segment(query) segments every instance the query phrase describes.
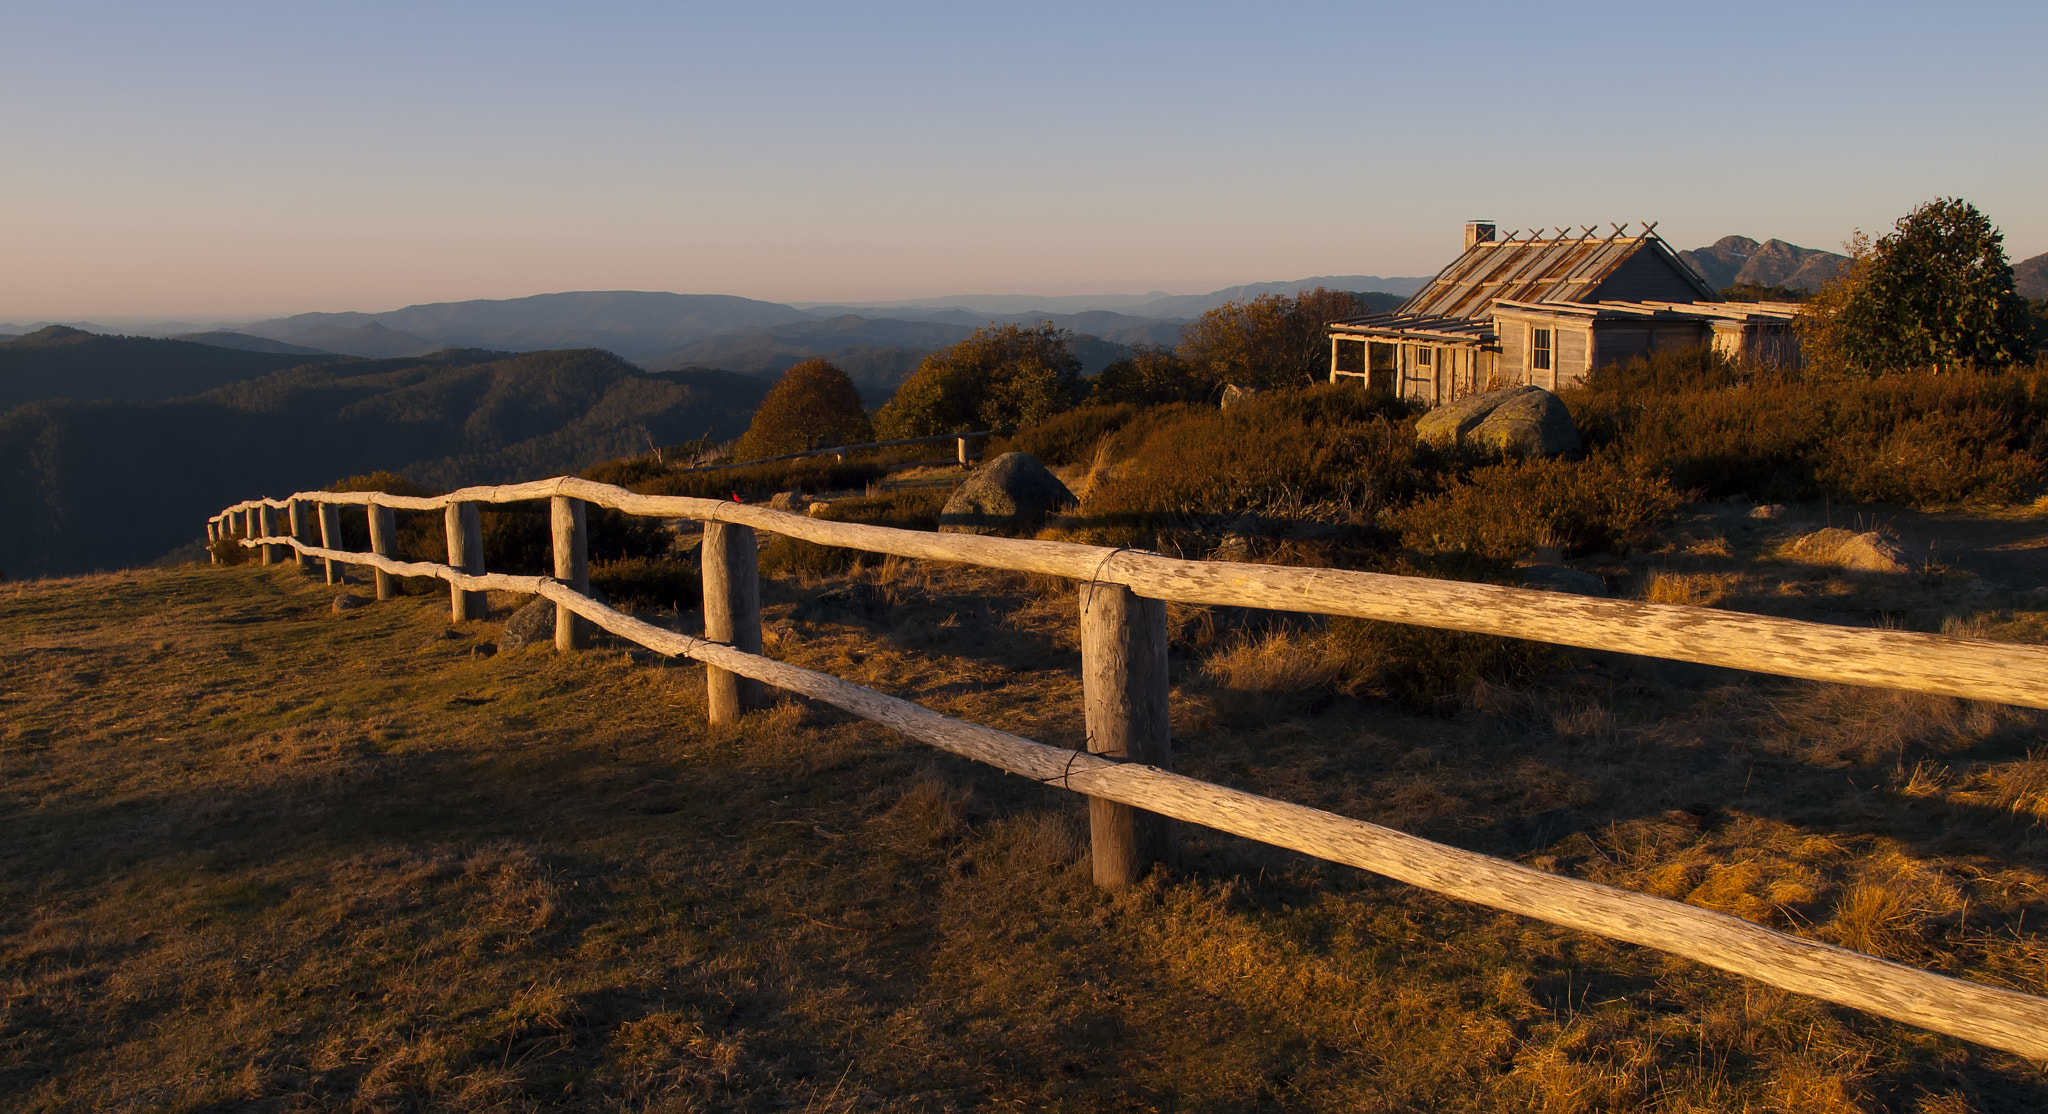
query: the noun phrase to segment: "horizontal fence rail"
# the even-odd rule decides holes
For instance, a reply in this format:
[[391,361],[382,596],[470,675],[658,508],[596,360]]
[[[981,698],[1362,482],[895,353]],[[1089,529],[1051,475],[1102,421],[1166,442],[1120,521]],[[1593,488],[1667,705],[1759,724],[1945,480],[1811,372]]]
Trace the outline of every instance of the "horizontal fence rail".
[[740,462],[724,462],[687,468],[678,471],[697,473],[733,469],[783,462],[825,455],[839,455],[882,448],[953,441],[958,441],[958,462],[964,464],[968,461],[967,440],[988,436],[993,432],[985,430],[958,434],[948,434],[856,444],[817,449]]
[[[508,486],[468,488],[439,497],[410,497],[368,493],[299,493],[293,500],[437,511],[451,504],[519,502],[567,496],[635,515],[741,524],[824,545],[1123,585],[1141,596],[1186,604],[1248,607],[1373,619],[1650,656],[1828,682],[1899,689],[2048,709],[2048,649],[1978,639],[1840,626],[1740,613],[1366,572],[1177,559],[1135,550],[1058,542],[934,533],[816,519],[759,506],[692,497],[643,495],[588,480],[561,478]],[[291,500],[251,500],[223,513],[288,506]]]
[[[567,613],[641,646],[823,702],[941,749],[1047,784],[1368,871],[1455,898],[1656,949],[1789,990],[2042,1061],[2048,1059],[2048,999],[1937,974],[1781,932],[1691,905],[1549,873],[1342,816],[1193,779],[1153,766],[1058,748],[937,713],[917,704],[723,643],[663,630],[598,603],[555,577],[481,573],[310,544],[299,536],[238,537],[242,547],[290,549],[303,558],[365,566],[385,577],[436,577],[461,592],[495,589],[540,596]],[[297,501],[427,511],[470,503],[576,498],[630,513],[753,526],[830,545],[1065,576],[1091,588],[1118,584],[1152,598],[1353,615],[1671,657],[1827,680],[1844,680],[1822,665],[1876,649],[1899,659],[1940,650],[1956,668],[1997,669],[1993,679],[1940,678],[1903,660],[1865,670],[1856,682],[2048,707],[2048,654],[2031,647],[1573,597],[1591,610],[1545,608],[1547,593],[1359,573],[1181,561],[1128,550],[827,523],[757,507],[694,498],[641,496],[589,481],[558,479],[427,497],[322,492],[237,504],[208,524]],[[1563,630],[1575,615],[1609,633],[1649,625],[1653,633],[1620,644]],[[1403,608],[1400,593],[1414,592],[1425,602]],[[1726,622],[1678,623],[1670,613]],[[1485,589],[1471,595],[1438,589]]]

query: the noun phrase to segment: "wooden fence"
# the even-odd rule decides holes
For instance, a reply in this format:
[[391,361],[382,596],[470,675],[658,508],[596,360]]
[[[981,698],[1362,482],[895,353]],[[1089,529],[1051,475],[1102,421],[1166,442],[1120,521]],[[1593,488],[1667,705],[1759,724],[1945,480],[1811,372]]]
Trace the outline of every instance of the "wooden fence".
[[[1557,875],[1333,814],[1172,774],[1168,734],[1165,602],[1240,606],[1386,620],[1731,667],[1787,676],[2048,708],[2048,649],[1910,632],[1848,628],[1763,616],[1350,571],[1181,560],[1129,549],[905,530],[832,522],[716,499],[643,495],[573,477],[424,497],[361,493],[312,493],[240,503],[208,521],[208,541],[235,534],[267,563],[323,561],[331,584],[346,564],[374,569],[380,600],[392,596],[398,575],[447,580],[454,619],[481,617],[476,593],[489,588],[539,595],[557,604],[557,648],[582,646],[590,624],[661,653],[706,664],[711,721],[729,724],[760,701],[763,684],[816,699],[945,750],[1088,796],[1094,878],[1106,887],[1128,884],[1176,845],[1175,821],[1186,821],[1384,875],[1431,891],[1678,955],[1778,987],[2048,1062],[2048,999],[1961,980],[1783,933],[1698,907]],[[1068,751],[946,716],[877,691],[762,656],[755,529],[831,546],[1058,576],[1078,581],[1087,752]],[[585,508],[589,503],[636,515],[703,521],[704,638],[676,635],[587,598]],[[483,570],[478,504],[550,499],[555,571],[552,577],[493,574]],[[394,510],[443,511],[449,563],[394,560]],[[342,506],[366,507],[372,553],[340,549]],[[284,510],[288,533],[277,533],[276,510]]]
[[963,467],[971,462],[970,443],[973,439],[987,437],[992,432],[985,430],[958,434],[949,434],[848,445],[810,450],[747,461],[712,464],[683,469],[688,472],[718,471],[785,462],[819,456],[831,455],[842,457],[848,453],[883,448],[956,441],[956,461],[941,460],[921,462],[927,464],[957,463]]

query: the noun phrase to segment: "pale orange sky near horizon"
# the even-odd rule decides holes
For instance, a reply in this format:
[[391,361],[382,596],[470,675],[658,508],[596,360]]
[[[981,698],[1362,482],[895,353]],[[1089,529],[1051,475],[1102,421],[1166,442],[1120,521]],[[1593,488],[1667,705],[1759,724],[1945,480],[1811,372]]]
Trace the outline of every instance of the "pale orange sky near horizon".
[[[152,316],[205,322],[587,289],[725,293],[785,302],[869,301],[964,294],[1186,293],[1318,275],[1429,275],[1455,254],[1463,220],[1491,216],[1505,227],[1652,220],[1681,249],[1734,233],[1834,249],[1857,228],[1880,233],[1915,204],[1944,194],[1968,197],[2004,228],[2014,261],[2048,249],[2048,221],[2037,196],[2048,169],[2033,120],[2047,82],[2019,50],[2048,30],[2038,5],[1956,5],[1937,20],[1908,5],[1731,5],[1713,22],[1632,6],[1585,4],[1535,14],[1513,6],[1048,7],[1026,11],[942,7],[706,9],[624,4],[571,12],[525,5],[305,9],[107,4],[13,13],[10,37],[33,44],[0,73],[0,322]],[[1540,97],[1518,67],[1475,67],[1445,88],[1423,43],[1464,42],[1472,51],[1581,52],[1623,11],[1635,46],[1594,71],[1545,70]]]

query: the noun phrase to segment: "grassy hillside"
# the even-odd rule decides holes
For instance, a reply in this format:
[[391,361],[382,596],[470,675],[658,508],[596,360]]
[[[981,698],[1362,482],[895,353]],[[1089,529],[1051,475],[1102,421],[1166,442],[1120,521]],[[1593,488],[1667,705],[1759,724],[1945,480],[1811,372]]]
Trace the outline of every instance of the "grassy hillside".
[[437,489],[576,471],[600,461],[710,434],[719,440],[741,433],[767,385],[758,379],[715,372],[648,374],[605,352],[586,351],[525,354],[455,351],[423,358],[305,367],[239,382],[194,397],[158,402],[39,402],[0,414],[0,511],[13,528],[0,535],[0,571],[11,577],[57,574],[149,562],[200,535],[206,515],[250,495],[319,487],[342,476],[389,468]]
[[[701,671],[603,649],[563,658],[543,648],[492,656],[493,621],[448,626],[441,593],[333,613],[329,590],[285,567],[148,571],[1,588],[0,963],[0,1107],[36,1110],[139,1108],[1570,1111],[1612,1110],[2019,1111],[2048,1105],[2036,1066],[1657,956],[1190,828],[1183,864],[1120,896],[1087,882],[1079,798],[942,755],[827,710],[782,701],[731,729],[705,728]],[[1437,716],[1313,691],[1314,640],[1228,614],[1174,609],[1176,760],[1181,771],[1577,875],[1663,894],[1936,969],[2043,992],[2039,923],[2048,906],[2037,714],[1615,659],[1562,661]],[[1071,584],[896,561],[765,585],[770,653],[1057,745],[1082,744]],[[1646,557],[1677,576],[1727,562],[1758,600],[1869,604],[1901,589],[1763,561],[1752,528],[1708,515]],[[1956,586],[1913,598],[1962,613],[1979,636],[2038,639],[2048,620],[2032,597]]]
[[33,401],[53,398],[143,400],[176,398],[308,363],[331,362],[339,357],[301,352],[260,352],[187,341],[92,334],[55,325],[0,344],[0,412]]

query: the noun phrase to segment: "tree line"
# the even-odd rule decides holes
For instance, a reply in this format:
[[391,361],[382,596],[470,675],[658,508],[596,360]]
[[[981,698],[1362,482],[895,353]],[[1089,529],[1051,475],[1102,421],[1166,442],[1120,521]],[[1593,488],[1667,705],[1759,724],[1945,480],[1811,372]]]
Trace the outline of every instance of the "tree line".
[[1178,346],[1143,346],[1092,378],[1085,377],[1071,347],[1072,332],[1050,325],[990,324],[950,347],[931,353],[872,418],[864,411],[850,379],[827,359],[810,359],[791,368],[765,398],[752,426],[735,447],[735,459],[747,460],[869,440],[920,437],[975,430],[1027,428],[1082,404],[1214,402],[1226,383],[1268,389],[1314,384],[1326,376],[1328,361],[1327,322],[1371,313],[1370,305],[1354,293],[1318,288],[1291,296],[1269,295],[1219,306],[1185,327]]

